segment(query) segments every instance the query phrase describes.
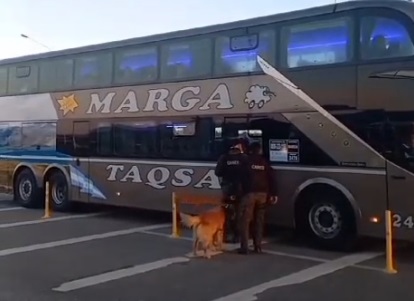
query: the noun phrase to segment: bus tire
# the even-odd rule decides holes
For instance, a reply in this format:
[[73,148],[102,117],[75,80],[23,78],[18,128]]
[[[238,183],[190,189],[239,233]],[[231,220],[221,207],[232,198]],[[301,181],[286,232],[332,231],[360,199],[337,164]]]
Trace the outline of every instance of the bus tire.
[[310,245],[324,249],[338,251],[351,251],[355,248],[357,239],[355,215],[351,206],[347,199],[339,192],[337,193],[322,193],[306,197],[298,209],[298,223],[301,233]]
[[25,168],[18,173],[14,181],[14,200],[22,206],[28,208],[36,208],[40,207],[41,203],[41,191],[36,182],[35,177],[30,169]]
[[73,203],[69,200],[68,193],[68,188],[69,190],[68,184],[66,178],[62,172],[58,171],[54,171],[48,178],[49,184],[49,189],[50,205],[54,211],[64,212],[71,211]]

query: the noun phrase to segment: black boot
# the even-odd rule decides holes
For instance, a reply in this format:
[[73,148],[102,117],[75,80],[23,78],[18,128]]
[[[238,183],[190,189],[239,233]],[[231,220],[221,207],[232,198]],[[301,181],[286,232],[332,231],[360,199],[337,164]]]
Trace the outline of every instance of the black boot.
[[237,253],[245,255],[249,254],[249,249],[246,247],[239,247],[241,248],[237,249]]
[[235,244],[240,242],[240,238],[239,240],[238,234],[237,236],[236,234],[232,236],[231,243]]
[[255,245],[254,248],[254,252],[259,254],[263,252],[261,246],[262,245]]

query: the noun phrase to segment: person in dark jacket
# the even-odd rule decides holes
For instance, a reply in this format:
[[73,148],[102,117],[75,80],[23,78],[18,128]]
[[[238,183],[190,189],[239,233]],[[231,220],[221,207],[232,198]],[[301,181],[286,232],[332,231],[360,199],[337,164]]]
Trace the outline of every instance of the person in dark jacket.
[[261,247],[264,224],[266,207],[269,203],[274,204],[277,202],[277,195],[276,184],[272,167],[271,167],[269,162],[262,154],[262,148],[260,143],[255,142],[250,145],[250,152],[248,159],[249,184],[247,189],[247,193],[242,200],[240,207],[241,214],[239,223],[240,241],[240,249],[237,251],[242,254],[246,254],[249,252],[248,248],[249,230],[250,224],[253,219],[253,235],[254,251],[258,253],[262,251]]
[[224,238],[225,242],[229,242],[238,243],[238,232],[239,206],[241,199],[246,193],[248,185],[248,157],[243,151],[243,146],[239,140],[236,140],[232,145],[227,153],[222,155],[218,161],[215,170],[215,175],[219,178],[222,191],[222,201],[226,206],[226,219],[224,232]]

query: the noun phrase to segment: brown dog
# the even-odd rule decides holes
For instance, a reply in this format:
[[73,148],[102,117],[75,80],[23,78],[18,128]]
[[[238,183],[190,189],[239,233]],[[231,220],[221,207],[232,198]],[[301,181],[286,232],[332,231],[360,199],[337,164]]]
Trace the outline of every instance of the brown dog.
[[225,217],[224,209],[222,207],[218,207],[213,209],[194,216],[182,213],[180,213],[181,221],[183,225],[189,228],[193,229],[194,238],[193,247],[193,253],[195,257],[197,255],[197,251],[201,244],[204,251],[204,257],[208,258],[212,257],[209,252],[213,246],[216,246],[216,250],[221,250],[223,242],[223,236]]

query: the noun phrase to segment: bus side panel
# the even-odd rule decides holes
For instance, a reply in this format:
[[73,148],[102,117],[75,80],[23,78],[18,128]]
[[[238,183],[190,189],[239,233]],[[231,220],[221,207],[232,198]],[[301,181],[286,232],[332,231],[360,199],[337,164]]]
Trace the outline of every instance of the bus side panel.
[[396,72],[402,69],[414,69],[414,61],[401,61],[403,62],[387,63],[382,63],[362,65],[358,66],[358,109],[380,110],[393,111],[413,111],[413,101],[412,96],[414,93],[414,86],[410,80],[396,80],[376,78],[372,78],[372,76],[377,75],[379,76],[385,72],[389,73]]
[[414,240],[414,175],[400,167],[388,161],[388,167],[387,171],[388,179],[388,185],[389,207],[392,213],[392,220],[394,231],[394,238],[399,239]]
[[[220,188],[218,180],[214,175],[214,163],[197,163],[164,161],[154,162],[95,159],[92,159],[90,167],[92,180],[105,197],[105,199],[92,197],[91,201],[97,203],[105,203],[114,205],[164,211],[171,211],[171,192],[184,192],[199,195],[207,195],[220,197]],[[294,198],[300,185],[305,182],[317,178],[323,178],[336,182],[338,186],[348,190],[354,201],[354,208],[362,213],[359,225],[359,234],[380,237],[384,237],[384,229],[383,218],[386,204],[385,176],[380,174],[367,174],[361,169],[345,169],[333,168],[331,172],[328,168],[307,168],[292,170],[278,168],[276,171],[280,198],[278,204],[269,209],[269,222],[273,224],[290,227],[294,226]],[[380,223],[370,223],[371,217],[379,217]]]
[[171,211],[171,200],[172,192],[184,192],[198,195],[221,196],[220,187],[217,177],[214,174],[214,164],[209,163],[200,165],[196,163],[163,161],[153,162],[95,159],[91,159],[90,164],[91,179],[102,193],[106,199],[91,197],[91,202],[100,203],[162,211]]
[[356,106],[356,67],[350,66],[352,67],[341,67],[329,68],[295,71],[283,71],[283,74],[302,89],[306,93],[313,98],[317,100],[319,105],[324,106],[333,106],[355,108]]
[[13,180],[12,178],[13,172],[16,167],[19,163],[19,161],[4,159],[0,159],[0,192],[2,193],[6,193],[8,194],[13,192]]
[[[330,173],[329,168],[302,168],[298,167],[294,170],[276,168],[280,198],[277,205],[269,208],[269,223],[289,227],[293,227],[295,198],[300,192],[300,186],[304,183],[311,183],[317,178],[319,183],[326,179],[327,186],[333,183],[343,189],[348,190],[354,200],[354,208],[361,213],[358,230],[360,235],[368,235],[378,237],[385,237],[383,219],[386,202],[385,175],[377,174],[364,174],[362,170],[333,168]],[[378,217],[380,221],[378,224],[370,222],[371,217]]]

